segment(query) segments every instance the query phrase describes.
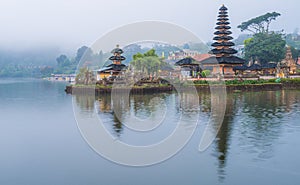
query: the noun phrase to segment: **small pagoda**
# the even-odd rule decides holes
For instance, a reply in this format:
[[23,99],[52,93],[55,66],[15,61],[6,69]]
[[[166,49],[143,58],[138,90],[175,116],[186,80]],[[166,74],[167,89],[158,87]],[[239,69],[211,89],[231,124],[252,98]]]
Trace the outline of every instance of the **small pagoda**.
[[128,67],[124,64],[122,64],[122,60],[123,61],[126,59],[123,55],[122,57],[123,51],[123,50],[119,48],[119,45],[117,45],[116,48],[111,51],[111,53],[114,55],[109,58],[109,60],[113,62],[97,71],[97,80],[100,80],[106,78],[110,78],[114,79],[117,76]]
[[236,49],[231,48],[235,45],[231,40],[233,40],[233,37],[229,36],[233,33],[229,30],[231,29],[227,10],[228,10],[223,4],[219,10],[219,13],[215,29],[216,29],[216,32],[214,32],[215,37],[213,39],[215,42],[211,45],[213,48],[210,52],[214,56],[204,60],[201,62],[204,68],[212,70],[212,74],[233,75],[235,74],[233,68],[236,66],[242,66],[245,62],[245,60],[240,58],[236,56],[233,55],[237,53]]

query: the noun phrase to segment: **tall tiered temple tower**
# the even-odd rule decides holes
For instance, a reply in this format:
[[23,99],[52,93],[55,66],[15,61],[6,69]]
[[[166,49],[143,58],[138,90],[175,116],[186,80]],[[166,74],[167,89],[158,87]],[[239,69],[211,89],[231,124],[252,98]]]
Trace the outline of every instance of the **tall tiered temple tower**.
[[212,46],[216,48],[211,51],[211,52],[217,56],[215,57],[228,57],[233,54],[236,54],[237,52],[235,49],[231,48],[231,47],[235,45],[234,43],[229,40],[233,40],[233,37],[229,36],[233,33],[229,30],[232,28],[228,25],[230,24],[228,17],[228,13],[227,10],[228,10],[224,5],[218,10],[220,10],[219,15],[217,20],[218,20],[216,29],[217,31],[213,33],[216,35],[213,39],[213,40],[217,41],[212,44]]
[[213,39],[215,41],[212,45],[213,49],[211,50],[211,54],[215,55],[214,56],[203,61],[202,60],[202,65],[206,68],[211,69],[212,67],[212,74],[233,75],[234,75],[233,67],[243,65],[245,62],[245,60],[238,57],[234,56],[237,52],[236,50],[232,48],[235,44],[230,40],[233,40],[233,37],[229,36],[233,33],[229,30],[231,29],[227,10],[228,10],[223,4],[219,10],[219,13],[215,29],[217,30],[214,32],[215,36]]

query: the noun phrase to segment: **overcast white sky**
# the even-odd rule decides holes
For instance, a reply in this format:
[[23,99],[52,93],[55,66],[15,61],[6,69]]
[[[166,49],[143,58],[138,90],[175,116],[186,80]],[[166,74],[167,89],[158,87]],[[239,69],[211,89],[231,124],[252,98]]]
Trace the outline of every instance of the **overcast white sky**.
[[292,32],[296,27],[300,27],[300,15],[299,10],[300,4],[300,0],[106,0],[11,0],[0,0],[0,47],[19,48],[24,48],[42,46],[58,46],[65,49],[72,49],[77,48],[82,45],[91,45],[93,42],[106,33],[120,26],[135,22],[149,20],[165,21],[176,24],[185,28],[196,34],[199,38],[206,42],[212,39],[218,11],[221,4],[225,4],[229,9],[229,16],[234,36],[241,33],[236,27],[242,22],[249,19],[267,12],[277,11],[283,15],[273,24],[272,28],[277,29],[283,29],[287,32]]

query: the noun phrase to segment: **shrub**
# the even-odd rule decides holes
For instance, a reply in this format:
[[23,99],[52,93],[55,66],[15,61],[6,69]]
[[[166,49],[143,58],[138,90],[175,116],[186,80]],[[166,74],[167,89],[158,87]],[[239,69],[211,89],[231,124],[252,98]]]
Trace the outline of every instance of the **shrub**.
[[283,83],[287,83],[292,84],[300,83],[300,78],[289,79],[285,78],[286,79],[281,79],[282,84]]
[[193,84],[200,85],[208,84],[209,83],[205,80],[197,80],[193,82],[195,83]]
[[210,70],[205,70],[203,71],[202,71],[201,75],[203,75],[201,76],[205,78],[209,76],[210,76],[211,73]]

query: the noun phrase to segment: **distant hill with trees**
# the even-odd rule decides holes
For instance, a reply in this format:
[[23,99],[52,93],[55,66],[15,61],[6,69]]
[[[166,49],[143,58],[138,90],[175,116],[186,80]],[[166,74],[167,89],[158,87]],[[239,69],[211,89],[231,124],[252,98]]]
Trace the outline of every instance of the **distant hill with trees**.
[[53,48],[34,49],[21,51],[15,50],[11,50],[0,48],[0,77],[41,77],[43,72],[49,71],[49,72],[53,70],[54,62],[56,57],[60,50]]

